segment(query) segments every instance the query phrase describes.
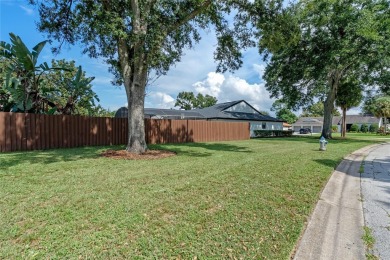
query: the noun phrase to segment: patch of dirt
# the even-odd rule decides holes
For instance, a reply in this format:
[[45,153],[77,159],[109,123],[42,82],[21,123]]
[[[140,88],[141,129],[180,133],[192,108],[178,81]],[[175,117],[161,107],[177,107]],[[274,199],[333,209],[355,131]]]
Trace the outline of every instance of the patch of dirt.
[[103,157],[115,159],[136,160],[149,160],[160,159],[170,157],[176,155],[176,153],[171,151],[161,150],[148,150],[144,153],[140,154],[131,153],[126,151],[127,150],[114,150],[110,149],[105,151],[101,154]]

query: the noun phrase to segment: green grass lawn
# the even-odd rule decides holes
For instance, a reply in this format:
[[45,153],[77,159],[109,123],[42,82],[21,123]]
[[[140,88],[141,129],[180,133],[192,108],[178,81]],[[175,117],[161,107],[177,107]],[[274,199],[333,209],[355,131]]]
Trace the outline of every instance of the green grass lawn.
[[155,148],[177,151],[177,156],[153,161],[116,160],[98,157],[105,147],[55,150],[35,152],[0,154],[0,259],[25,258],[37,259],[44,258],[168,258],[189,259],[198,258],[288,259],[314,206],[322,189],[334,168],[346,154],[373,142],[369,140],[331,140],[325,153],[319,151],[318,137],[283,139],[257,139],[245,141],[213,143],[199,143],[151,146]]
[[[387,136],[374,133],[346,133],[346,137],[349,139],[369,140],[375,140],[373,139],[380,141],[390,141],[390,135],[387,135]],[[339,133],[335,133],[331,135],[336,138],[340,138],[341,134]]]

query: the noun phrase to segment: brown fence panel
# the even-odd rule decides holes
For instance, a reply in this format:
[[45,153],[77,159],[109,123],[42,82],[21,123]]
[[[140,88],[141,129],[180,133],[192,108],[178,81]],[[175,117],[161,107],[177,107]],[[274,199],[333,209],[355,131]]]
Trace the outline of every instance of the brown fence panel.
[[0,113],[0,152],[5,152],[6,150],[5,143],[6,137],[5,133],[6,127],[6,113]]
[[[96,118],[81,116],[48,115],[0,112],[0,152],[62,148],[67,148],[85,146],[108,145],[126,145],[128,137],[128,127],[127,118]],[[145,119],[145,139],[148,144],[193,142],[201,142],[249,139],[249,123],[245,122],[241,123],[234,122],[230,122],[198,120],[173,120]]]

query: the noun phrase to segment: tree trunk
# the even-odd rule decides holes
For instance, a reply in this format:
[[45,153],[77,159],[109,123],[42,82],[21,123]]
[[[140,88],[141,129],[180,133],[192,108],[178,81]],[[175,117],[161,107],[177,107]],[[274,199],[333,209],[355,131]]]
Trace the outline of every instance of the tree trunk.
[[333,71],[328,77],[329,92],[328,93],[326,99],[324,103],[324,113],[323,126],[322,135],[324,138],[328,138],[331,139],[332,137],[332,124],[334,105],[335,100],[336,96],[336,93],[339,81],[339,75],[338,71]]
[[346,109],[347,111],[346,107],[342,107],[342,114],[343,112],[342,119],[342,138],[345,138],[346,136]]
[[122,75],[127,96],[128,106],[128,141],[126,149],[129,152],[140,154],[146,151],[147,147],[145,137],[144,112],[144,107],[145,91],[147,79],[147,68],[144,63],[146,58],[144,54],[142,54],[142,50],[136,48],[135,46],[129,47],[125,40],[118,40],[118,53]]
[[128,99],[128,143],[126,149],[129,152],[137,153],[137,154],[145,152],[147,149],[145,138],[144,112],[145,86],[138,86],[133,82],[131,83]]

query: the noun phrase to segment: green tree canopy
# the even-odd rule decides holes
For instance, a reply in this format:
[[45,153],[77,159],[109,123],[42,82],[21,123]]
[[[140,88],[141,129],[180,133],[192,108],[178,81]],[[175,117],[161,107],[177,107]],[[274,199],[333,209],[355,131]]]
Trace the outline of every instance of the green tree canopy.
[[357,79],[345,78],[340,84],[340,86],[336,96],[336,105],[340,107],[342,110],[343,115],[342,120],[342,127],[341,136],[345,138],[346,132],[346,117],[347,119],[346,111],[353,107],[358,106],[361,102],[363,98],[362,90],[363,92],[363,87]]
[[296,122],[298,118],[290,109],[288,109],[286,104],[281,100],[276,100],[273,104],[271,108],[271,111],[275,111],[276,116],[277,118],[286,122],[290,124],[292,124]]
[[196,97],[193,92],[180,92],[177,97],[175,105],[176,107],[180,107],[182,109],[188,110],[200,108],[203,108],[215,105],[217,103],[217,99],[214,97],[206,94],[204,97],[200,92]]
[[[320,101],[317,102],[306,107],[301,115],[303,117],[323,117],[324,115],[324,102]],[[334,107],[332,114],[334,116],[339,116],[341,115],[339,111],[335,108]]]
[[374,107],[374,115],[377,117],[382,117],[384,120],[384,129],[386,135],[387,129],[387,120],[390,116],[390,96],[383,96],[376,99],[375,98]]
[[58,70],[54,71],[48,75],[48,82],[54,91],[51,92],[48,98],[51,102],[52,107],[56,107],[56,111],[61,114],[67,114],[92,115],[96,105],[95,100],[99,101],[98,97],[92,89],[91,81],[95,78],[86,77],[85,71],[82,71],[81,67],[76,67],[74,61],[58,60],[52,60],[52,67],[60,67],[65,69],[63,70]]
[[[174,63],[179,61],[185,49],[190,48],[201,39],[200,30],[214,30],[218,41],[214,57],[218,62],[217,70],[221,71],[238,69],[241,65],[241,49],[254,44],[251,38],[252,31],[249,23],[252,19],[248,11],[254,3],[242,0],[223,0],[219,1],[203,0],[114,0],[110,1],[100,0],[95,1],[85,0],[30,0],[31,4],[35,4],[39,7],[40,21],[38,25],[40,30],[47,33],[51,39],[72,44],[80,41],[84,46],[84,52],[95,58],[100,56],[105,58],[116,78],[116,83],[124,85],[128,101],[129,137],[126,151],[138,153],[144,152],[146,147],[143,116],[145,89],[149,73],[165,74]],[[232,18],[233,24],[228,22]],[[225,18],[229,14],[229,20]]]
[[298,108],[313,102],[314,98],[324,98],[324,125],[322,135],[327,138],[331,138],[332,115],[336,94],[342,86],[339,85],[346,77],[355,77],[361,81],[371,82],[379,72],[388,71],[389,63],[385,61],[388,56],[390,43],[390,9],[389,2],[384,0],[363,0],[345,1],[323,0],[306,0],[292,3],[287,8],[276,7],[267,12],[272,19],[262,19],[258,20],[260,52],[267,58],[272,54],[265,72],[266,87],[273,97],[282,97],[287,103],[289,107]]

